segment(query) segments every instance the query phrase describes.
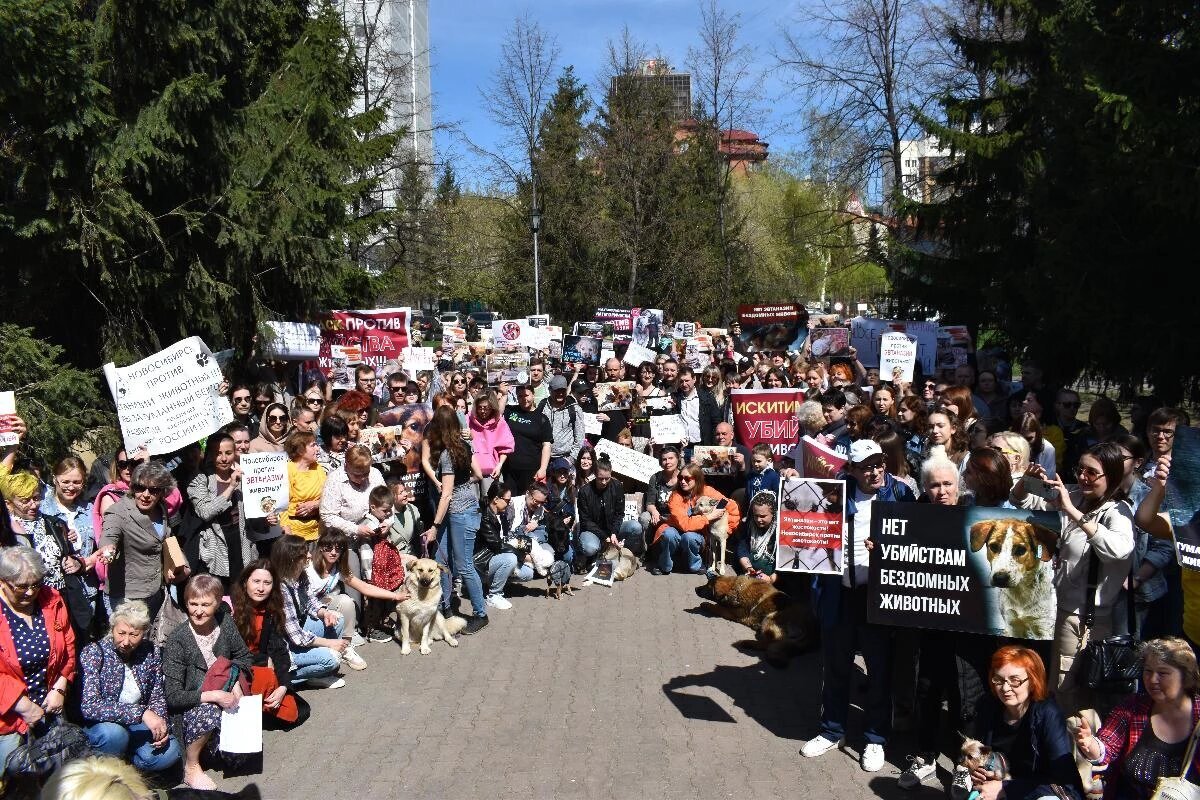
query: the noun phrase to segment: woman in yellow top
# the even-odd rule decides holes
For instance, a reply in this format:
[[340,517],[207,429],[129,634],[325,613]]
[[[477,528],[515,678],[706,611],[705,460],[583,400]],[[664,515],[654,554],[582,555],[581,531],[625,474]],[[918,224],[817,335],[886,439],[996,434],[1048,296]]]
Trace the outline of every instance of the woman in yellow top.
[[286,441],[285,450],[290,460],[288,467],[289,479],[289,502],[287,510],[280,516],[280,523],[286,532],[300,537],[308,541],[316,541],[319,535],[319,505],[326,478],[326,471],[318,465],[317,458],[320,451],[313,433],[305,431],[296,431]]

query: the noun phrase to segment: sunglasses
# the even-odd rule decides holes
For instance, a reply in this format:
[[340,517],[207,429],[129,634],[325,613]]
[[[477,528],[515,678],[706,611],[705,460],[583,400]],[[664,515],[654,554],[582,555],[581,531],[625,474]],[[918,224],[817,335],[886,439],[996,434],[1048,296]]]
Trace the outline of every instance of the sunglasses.
[[270,399],[256,399],[254,402],[255,405],[264,407],[268,405],[273,401]]
[[14,583],[9,581],[3,581],[8,585],[18,594],[30,594],[39,590],[43,585],[41,581],[25,584]]
[[133,483],[131,486],[131,491],[135,494],[148,493],[157,496],[163,494],[165,490],[163,487],[157,487],[149,486],[139,483]]
[[392,393],[406,393],[406,387],[402,386],[393,386],[388,390]]
[[324,552],[340,552],[344,549],[342,545],[332,544],[321,545],[320,549]]
[[141,462],[137,460],[130,459],[128,460],[118,460],[116,463],[117,469],[120,471],[131,469]]
[[287,418],[285,415],[279,415],[273,414],[268,416],[268,422],[285,422]]
[[251,399],[249,395],[245,396],[235,396],[232,398],[232,402],[240,404],[243,403],[249,403]]
[[309,405],[315,405],[320,406],[324,404],[324,400],[320,398],[307,398],[305,402]]

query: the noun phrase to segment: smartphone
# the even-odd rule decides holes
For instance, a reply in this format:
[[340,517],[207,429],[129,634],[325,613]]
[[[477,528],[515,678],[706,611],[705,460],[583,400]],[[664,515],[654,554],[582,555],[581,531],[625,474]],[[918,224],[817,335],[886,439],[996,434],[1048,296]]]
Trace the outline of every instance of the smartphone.
[[1048,486],[1043,479],[1033,476],[1026,475],[1022,479],[1025,490],[1029,493],[1047,500],[1050,500],[1057,496],[1057,491]]

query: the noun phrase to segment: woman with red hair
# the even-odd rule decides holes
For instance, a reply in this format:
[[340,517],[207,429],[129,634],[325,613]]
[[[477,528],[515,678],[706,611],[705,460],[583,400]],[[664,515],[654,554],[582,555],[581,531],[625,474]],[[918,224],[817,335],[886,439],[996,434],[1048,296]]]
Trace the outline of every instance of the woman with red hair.
[[1061,711],[1049,694],[1045,666],[1036,651],[1022,646],[1010,645],[1000,648],[992,655],[989,671],[990,694],[984,697],[977,708],[970,735],[1003,756],[1006,762],[1006,778],[989,766],[956,768],[951,795],[965,797],[976,789],[981,800],[994,800],[999,797],[1015,800],[1033,800],[1046,797],[1082,799],[1083,791],[1073,754],[1073,743]]

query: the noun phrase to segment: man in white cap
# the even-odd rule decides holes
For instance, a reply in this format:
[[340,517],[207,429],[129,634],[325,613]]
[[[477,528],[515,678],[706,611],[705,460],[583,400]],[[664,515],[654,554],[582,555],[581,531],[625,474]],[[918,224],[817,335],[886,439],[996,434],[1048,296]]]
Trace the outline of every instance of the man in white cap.
[[846,481],[846,523],[843,551],[843,575],[817,575],[813,595],[814,610],[822,628],[823,660],[823,688],[820,733],[806,743],[800,752],[806,757],[817,757],[844,743],[846,721],[848,716],[855,654],[861,650],[868,672],[868,690],[864,708],[866,744],[859,759],[863,771],[876,772],[884,766],[884,745],[891,729],[891,629],[866,623],[868,596],[869,537],[875,502],[912,502],[916,500],[909,487],[886,472],[886,459],[879,444],[868,438],[851,443],[848,461],[840,478]]

